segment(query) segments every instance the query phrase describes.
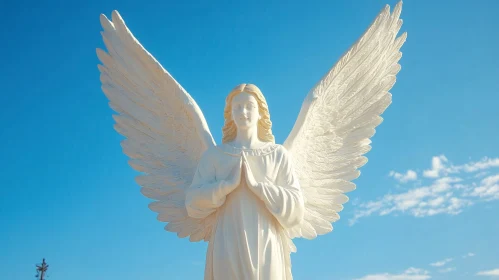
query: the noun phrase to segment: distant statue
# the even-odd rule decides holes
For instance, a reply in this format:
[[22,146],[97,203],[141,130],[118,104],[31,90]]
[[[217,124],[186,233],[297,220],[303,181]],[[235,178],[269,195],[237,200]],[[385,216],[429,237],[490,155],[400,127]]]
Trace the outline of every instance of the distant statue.
[[401,48],[407,35],[396,36],[403,22],[399,18],[402,9],[400,2],[391,14],[389,5],[383,10],[365,33],[307,95],[294,127],[283,145],[275,144],[269,110],[265,97],[256,85],[242,84],[235,87],[226,98],[222,144],[215,144],[202,112],[194,100],[134,37],[116,10],[112,15],[112,22],[102,15],[103,37],[109,53],[98,49],[97,53],[103,65],[99,65],[103,91],[109,99],[111,108],[115,110],[116,130],[127,138],[123,142],[124,153],[130,157],[130,166],[145,174],[136,177],[142,193],[155,201],[150,204],[150,209],[158,213],[158,220],[168,223],[165,228],[182,238],[188,236],[192,242],[203,240],[209,242],[206,258],[205,280],[288,280],[292,279],[290,253],[297,251],[291,239],[298,237],[310,239],[332,231],[332,223],[339,219],[339,213],[348,199],[345,193],[356,189],[352,181],[360,175],[359,168],[368,161],[363,155],[370,150],[370,139],[382,120],[380,116],[392,101],[390,91],[400,69]]

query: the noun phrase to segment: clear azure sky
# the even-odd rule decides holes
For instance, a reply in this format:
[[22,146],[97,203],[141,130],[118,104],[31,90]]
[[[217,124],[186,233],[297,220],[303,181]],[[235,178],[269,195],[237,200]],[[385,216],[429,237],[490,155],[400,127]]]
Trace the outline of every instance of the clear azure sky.
[[[95,48],[104,47],[100,35],[99,14],[118,10],[135,36],[190,93],[202,109],[216,141],[220,144],[225,95],[236,85],[245,82],[256,83],[268,100],[277,143],[282,143],[290,131],[306,93],[366,29],[385,4],[396,5],[394,0],[328,1],[22,1],[5,1],[0,4],[1,59],[0,78],[1,129],[0,258],[1,279],[34,279],[35,265],[45,258],[49,264],[48,279],[59,280],[202,279],[206,244],[189,242],[163,230],[164,226],[147,207],[148,202],[133,179],[138,174],[130,168],[120,146],[121,136],[113,130],[112,112],[101,90]],[[294,277],[298,280],[487,279],[499,274],[499,37],[499,1],[426,1],[406,0],[402,12],[403,30],[409,33],[403,49],[402,70],[392,91],[393,103],[383,115],[385,121],[379,126],[361,176],[332,233],[313,240],[296,240],[298,252],[292,255]]]

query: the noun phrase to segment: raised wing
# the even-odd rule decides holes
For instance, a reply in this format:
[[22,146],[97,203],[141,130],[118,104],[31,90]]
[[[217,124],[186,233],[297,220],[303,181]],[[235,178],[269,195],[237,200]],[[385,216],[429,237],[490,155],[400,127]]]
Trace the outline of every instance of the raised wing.
[[307,96],[294,127],[284,144],[294,157],[295,168],[306,200],[306,212],[303,224],[289,230],[290,237],[312,238],[332,231],[332,223],[340,219],[338,214],[343,208],[342,204],[349,200],[345,193],[355,189],[355,184],[351,182],[360,175],[359,168],[368,161],[363,155],[371,149],[370,139],[375,133],[375,129],[383,120],[380,116],[391,103],[391,96],[389,92],[396,80],[396,74],[402,69],[398,63],[401,57],[400,49],[406,39],[406,33],[396,37],[402,25],[401,14],[402,2],[398,2],[392,14],[388,5],[384,8],[364,34],[341,58],[337,63],[316,85]]
[[135,170],[145,173],[136,178],[137,183],[142,187],[141,192],[146,196],[155,200],[150,205],[151,210],[158,212],[158,219],[168,223],[164,229],[177,233],[180,238],[190,236],[191,242],[208,238],[211,230],[211,217],[201,220],[188,217],[184,204],[184,189],[190,185],[200,158],[203,152],[214,143],[204,116],[195,101],[181,86],[137,40],[129,30],[116,10],[112,12],[112,22],[101,14],[102,36],[109,53],[97,48],[97,54],[103,65],[98,65],[101,75],[102,89],[110,101],[110,107],[119,114],[113,116],[116,122],[115,129],[126,138],[122,143],[124,153],[130,157],[129,163]]

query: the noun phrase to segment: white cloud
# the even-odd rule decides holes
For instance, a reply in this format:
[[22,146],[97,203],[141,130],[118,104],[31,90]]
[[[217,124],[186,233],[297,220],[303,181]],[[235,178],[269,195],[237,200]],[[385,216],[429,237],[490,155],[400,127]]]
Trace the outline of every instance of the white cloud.
[[481,271],[476,274],[476,275],[481,276],[499,276],[499,268],[497,269],[495,269],[487,271]]
[[431,277],[428,271],[421,269],[411,267],[402,273],[400,274],[391,274],[387,273],[375,274],[367,275],[361,278],[355,279],[356,280],[424,280],[431,279]]
[[445,169],[445,163],[449,161],[448,160],[444,155],[439,155],[441,156],[436,156],[432,158],[432,167],[430,170],[426,170],[422,173],[424,177],[435,178],[439,177],[441,172]]
[[437,267],[441,267],[450,262],[454,259],[452,258],[448,258],[441,261],[439,261],[429,264],[432,266]]
[[492,167],[499,167],[499,158],[495,158],[491,159],[487,157],[486,157],[481,160],[477,162],[473,162],[459,166],[451,166],[448,171],[454,173],[462,171],[469,173],[483,170],[488,169]]
[[370,201],[366,203],[360,203],[355,210],[354,217],[349,221],[352,226],[358,219],[376,214],[380,216],[391,214],[405,213],[417,217],[431,216],[444,213],[454,215],[459,214],[463,208],[470,206],[473,203],[468,199],[456,197],[455,190],[457,189],[454,184],[461,181],[459,178],[451,178],[445,177],[437,180],[431,185],[412,189],[402,193],[394,194],[388,194],[375,201]]
[[471,193],[468,195],[472,196],[479,197],[488,201],[489,200],[494,200],[499,199],[499,174],[495,175],[489,176],[481,180],[481,184],[480,185],[475,187]]
[[[437,178],[441,176],[446,176],[449,174],[462,173],[460,172],[471,173],[480,171],[494,167],[499,167],[499,158],[493,158],[483,157],[480,161],[467,163],[462,165],[458,165],[448,164],[448,159],[443,155],[442,155],[432,157],[432,168],[428,170],[424,170],[423,175],[424,177],[433,178]],[[484,172],[480,172],[475,176],[479,177],[484,175]]]
[[464,258],[472,257],[476,255],[475,254],[470,252],[470,253],[467,254],[462,256]]
[[389,176],[393,177],[394,178],[401,183],[404,183],[418,179],[417,178],[417,174],[416,172],[412,170],[408,170],[405,174],[402,174],[394,171],[390,171]]
[[[499,200],[499,173],[493,174],[481,179],[474,174],[466,174],[480,171],[482,174],[485,169],[491,168],[499,166],[499,158],[490,159],[485,158],[477,162],[472,162],[461,165],[456,165],[450,164],[449,160],[443,155],[432,157],[432,168],[424,171],[424,177],[429,178],[429,182],[424,186],[414,184],[413,188],[400,193],[389,193],[378,199],[364,203],[358,202],[353,217],[349,221],[350,226],[356,223],[358,219],[374,215],[382,216],[391,214],[392,215],[404,214],[416,217],[425,217],[441,214],[456,215],[460,213],[466,208],[476,203],[483,201]],[[390,171],[390,175],[401,182],[407,182],[411,180],[407,178],[417,178],[417,175],[410,175],[410,170],[405,174],[401,174],[394,171]]]
[[450,267],[448,268],[440,269],[439,272],[442,273],[446,273],[451,272],[456,270],[456,268],[454,267]]
[[473,177],[478,178],[482,177],[488,174],[488,172],[485,171],[477,173],[477,174]]

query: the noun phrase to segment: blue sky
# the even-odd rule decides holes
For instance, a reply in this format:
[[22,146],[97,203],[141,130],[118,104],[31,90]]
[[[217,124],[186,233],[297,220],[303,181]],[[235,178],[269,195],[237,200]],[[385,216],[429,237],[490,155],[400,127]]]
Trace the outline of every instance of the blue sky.
[[[0,114],[3,122],[0,134],[2,140],[0,214],[0,267],[3,279],[29,279],[35,275],[34,267],[44,256],[49,264],[49,279],[202,279],[206,244],[189,242],[163,230],[164,225],[156,220],[133,178],[138,174],[130,168],[119,144],[122,139],[113,129],[112,112],[101,89],[95,49],[103,46],[100,34],[99,14],[118,10],[136,37],[193,96],[203,111],[216,141],[220,143],[225,95],[236,85],[243,82],[255,83],[262,89],[268,101],[277,142],[282,143],[290,131],[306,93],[364,31],[385,4],[396,5],[393,0],[333,1],[240,1],[188,1],[90,1],[20,1],[0,4],[0,31],[2,36]],[[292,255],[294,279],[359,279],[368,280],[411,279],[492,279],[499,268],[499,128],[499,72],[498,1],[422,1],[406,0],[402,12],[408,39],[403,48],[402,70],[392,91],[393,103],[383,115],[385,121],[379,126],[361,176],[332,233],[313,240],[297,240],[298,253]]]

